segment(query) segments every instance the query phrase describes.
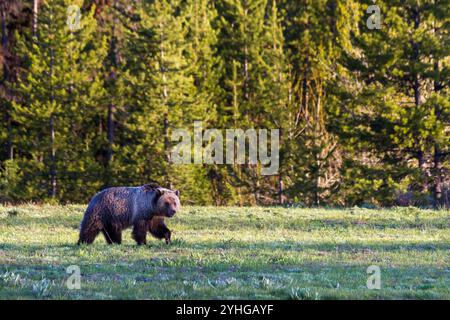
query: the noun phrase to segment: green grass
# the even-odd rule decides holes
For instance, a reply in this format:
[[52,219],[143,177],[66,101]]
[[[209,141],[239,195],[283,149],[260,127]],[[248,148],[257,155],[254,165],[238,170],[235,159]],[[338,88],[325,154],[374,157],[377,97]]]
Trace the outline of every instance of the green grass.
[[[354,208],[345,210],[321,209],[187,207],[173,219],[167,221],[172,232],[172,246],[150,237],[148,246],[137,247],[131,237],[131,230],[124,231],[124,244],[107,246],[101,234],[92,246],[77,246],[78,227],[85,205],[51,206],[24,205],[15,207],[0,205],[0,299],[261,299],[450,299],[450,211],[437,211],[402,208],[387,210],[374,210]],[[81,290],[69,290],[66,286],[66,268],[71,265],[81,266]],[[381,267],[381,290],[369,290],[366,286],[368,275],[366,271],[371,264]]]

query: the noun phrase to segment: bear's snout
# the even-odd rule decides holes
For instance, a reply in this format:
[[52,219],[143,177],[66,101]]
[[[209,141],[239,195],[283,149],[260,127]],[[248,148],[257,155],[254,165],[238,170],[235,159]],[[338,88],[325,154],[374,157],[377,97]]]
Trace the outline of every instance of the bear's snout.
[[176,211],[175,209],[169,209],[167,215],[169,217],[173,217],[175,215]]

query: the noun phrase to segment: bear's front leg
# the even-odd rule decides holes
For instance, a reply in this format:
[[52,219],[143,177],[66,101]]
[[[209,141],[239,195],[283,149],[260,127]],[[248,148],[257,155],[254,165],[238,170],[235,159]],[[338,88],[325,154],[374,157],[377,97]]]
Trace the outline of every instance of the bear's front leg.
[[145,220],[141,220],[134,223],[133,228],[132,234],[133,238],[137,243],[139,245],[146,244],[147,224]]
[[148,223],[148,231],[155,237],[159,239],[165,239],[166,244],[170,244],[171,242],[171,232],[167,227],[164,222],[164,217],[153,217]]
[[171,242],[171,231],[167,228],[165,229],[167,229],[165,233],[164,234],[166,244],[170,244]]

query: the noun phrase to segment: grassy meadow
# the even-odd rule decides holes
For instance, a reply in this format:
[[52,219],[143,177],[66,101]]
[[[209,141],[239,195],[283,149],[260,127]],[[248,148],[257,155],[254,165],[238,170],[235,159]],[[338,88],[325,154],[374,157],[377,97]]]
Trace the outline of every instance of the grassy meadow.
[[[77,246],[78,228],[85,206],[79,205],[56,206],[31,204],[19,206],[0,206],[0,299],[450,299],[450,212],[402,208],[381,210],[357,208],[343,209],[261,208],[245,208],[187,207],[167,223],[172,232],[173,243],[169,245],[150,237],[147,246],[136,246],[131,237],[131,229],[124,231],[124,244],[108,246],[100,234],[92,246]],[[79,265],[81,272],[81,289],[69,290],[65,283],[69,275],[65,269],[71,265]],[[369,276],[366,271],[369,265],[378,265],[381,271],[381,290],[369,290],[366,285]]]

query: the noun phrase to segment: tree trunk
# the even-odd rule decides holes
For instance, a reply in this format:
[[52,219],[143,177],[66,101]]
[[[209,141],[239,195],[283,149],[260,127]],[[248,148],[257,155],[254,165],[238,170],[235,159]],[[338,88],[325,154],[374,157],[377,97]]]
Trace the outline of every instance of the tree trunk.
[[[54,110],[52,110],[49,121],[50,137],[50,184],[51,184],[49,193],[52,198],[56,197],[57,188],[56,165],[56,160],[55,137],[55,133],[54,116],[55,118]],[[50,79],[50,87],[51,93],[50,100],[52,107],[55,99],[54,94],[54,90],[52,81],[54,60],[54,52],[52,47],[50,50],[50,73],[49,71]]]
[[[248,45],[246,42],[244,45],[244,96],[246,101],[249,101],[249,58]],[[247,16],[248,9],[246,7],[244,10],[244,15]],[[246,31],[244,26],[244,34],[246,34]],[[247,113],[247,110],[244,111]]]
[[426,165],[425,152],[422,150],[421,150],[417,152],[417,161],[419,169],[422,174],[422,178],[425,180],[418,186],[421,193],[426,192],[427,188],[427,184]]
[[166,156],[166,160],[169,164],[171,160],[170,153],[170,144],[168,130],[169,132],[169,125],[168,114],[167,111],[164,115],[163,120],[163,129],[164,141],[164,145]]
[[[169,163],[170,161],[170,153],[169,146],[170,148],[168,132],[169,130],[169,120],[168,115],[170,111],[169,109],[168,102],[168,93],[166,73],[165,67],[164,65],[165,53],[163,45],[161,43],[161,69],[162,77],[163,93],[162,91],[163,104],[166,110],[165,111],[163,119],[164,144],[165,147],[166,159]],[[161,38],[163,37],[162,35]]]
[[[418,164],[422,174],[424,181],[421,186],[420,189],[421,192],[426,192],[427,186],[427,169],[425,165],[426,161],[426,155],[424,150],[418,150],[417,155]],[[412,76],[412,86],[414,93],[414,100],[416,108],[420,106],[422,102],[421,91],[421,86],[419,76],[415,70]],[[410,40],[412,51],[411,64],[415,65],[419,63],[419,47],[417,43],[412,39]],[[418,30],[420,23],[420,18],[419,9],[417,8],[412,10],[412,18],[414,22],[414,30]],[[417,146],[420,148],[422,146]]]
[[[114,131],[114,112],[115,104],[112,102],[108,104],[106,124],[107,128],[106,132],[107,138],[107,145],[104,178],[104,182],[105,186],[111,186],[111,164],[113,157]],[[115,33],[115,26],[118,22],[116,14],[113,10],[112,24],[111,29],[111,38],[109,48],[109,53],[111,65],[111,68],[109,76],[109,81],[111,81],[111,86],[112,90],[114,90],[117,77],[116,73],[117,71],[118,62],[116,41],[117,41]],[[114,1],[113,6],[116,10],[117,1]]]
[[9,112],[10,111],[6,111],[6,119],[8,136],[7,141],[7,153],[8,159],[13,160],[14,158],[14,149],[12,139],[12,123],[11,116]]
[[1,39],[3,55],[3,73],[4,73],[3,77],[3,81],[6,81],[8,78],[8,71],[6,59],[8,40],[8,38],[6,26],[6,12],[2,11],[1,14]]
[[111,102],[108,106],[107,119],[107,139],[108,143],[106,159],[106,164],[108,168],[112,159],[113,153],[112,147],[114,142],[114,106]]
[[[8,44],[8,37],[6,25],[6,12],[2,10],[1,15],[1,39],[3,55],[3,74],[2,85],[4,89],[5,95],[8,95],[8,91],[5,83],[9,80],[9,69],[6,56],[7,56]],[[11,118],[10,112],[4,103],[5,111],[5,122],[7,125],[7,146],[6,150],[7,158],[11,160],[13,159],[12,129]]]
[[33,0],[33,22],[32,24],[33,36],[35,36],[37,35],[38,19],[39,1],[40,0]]
[[[318,207],[320,203],[319,196],[319,174],[320,166],[317,152],[318,151],[314,150],[314,158],[313,185],[313,205],[317,207]],[[315,141],[314,143],[314,147],[312,148],[316,149],[315,146]]]
[[331,15],[330,22],[330,28],[333,35],[333,44],[336,45],[338,40],[338,31],[336,18],[337,12],[337,5],[336,0],[333,0],[329,2],[330,17]]
[[[443,183],[442,172],[441,149],[437,141],[434,146],[434,158],[433,156],[434,164],[433,170],[434,178],[434,184],[433,188],[434,204],[437,208],[442,202],[442,185]],[[434,64],[434,69],[436,76],[434,83],[434,90],[437,94],[441,89],[441,85],[439,79],[439,63],[437,60]],[[434,107],[435,109],[435,118],[439,121],[441,117],[441,110],[440,105],[436,103]]]
[[278,176],[278,188],[279,204],[282,205],[283,205],[284,201],[283,200],[283,181],[281,173]]
[[53,198],[57,197],[56,196],[57,189],[56,164],[56,159],[55,138],[54,117],[54,116],[53,112],[50,117],[49,125],[50,127],[50,135],[51,139],[50,144],[51,146],[50,173],[51,184],[50,195]]
[[438,207],[442,202],[442,165],[439,145],[436,143],[434,147],[434,180],[433,192],[434,202],[435,207]]
[[[164,33],[165,27],[163,23],[160,23],[159,27],[160,27],[160,67],[162,86],[162,98],[163,104],[165,111],[163,117],[163,126],[164,146],[164,150],[167,163],[170,172],[171,157],[170,150],[169,128],[170,126],[169,119],[169,105],[168,101],[169,95],[167,81],[165,61],[166,51],[163,41],[164,41]],[[170,188],[172,188],[172,183],[169,172],[166,172],[167,182]]]

